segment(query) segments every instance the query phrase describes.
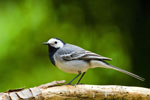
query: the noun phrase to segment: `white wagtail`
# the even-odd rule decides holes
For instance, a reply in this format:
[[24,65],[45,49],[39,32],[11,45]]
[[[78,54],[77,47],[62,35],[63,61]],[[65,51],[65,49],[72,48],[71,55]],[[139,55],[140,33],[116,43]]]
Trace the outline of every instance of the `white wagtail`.
[[42,44],[48,45],[49,55],[50,61],[51,61],[53,65],[57,66],[57,67],[65,72],[71,73],[78,74],[76,77],[71,80],[68,84],[71,84],[77,77],[81,75],[80,79],[78,80],[77,84],[79,84],[79,83],[86,72],[89,68],[93,68],[100,67],[113,69],[124,73],[142,81],[144,81],[144,78],[141,77],[125,70],[119,68],[111,65],[105,62],[105,60],[111,60],[111,58],[105,57],[102,56],[97,54],[90,51],[85,50],[82,48],[81,47],[66,43],[63,41],[57,38],[52,38],[47,41],[49,42],[45,42]]

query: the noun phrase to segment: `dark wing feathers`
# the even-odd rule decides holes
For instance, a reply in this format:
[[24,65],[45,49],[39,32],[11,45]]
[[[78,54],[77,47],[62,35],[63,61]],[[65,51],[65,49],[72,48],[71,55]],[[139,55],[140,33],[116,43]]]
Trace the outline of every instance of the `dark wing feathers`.
[[82,51],[73,52],[68,54],[64,54],[60,56],[65,60],[69,61],[70,60],[79,60],[77,59],[84,60],[113,60],[110,58],[104,57],[97,54],[89,51],[81,50]]
[[89,51],[85,51],[85,56],[82,57],[85,59],[91,59],[92,58],[96,60],[113,60],[111,58],[105,57],[97,54]]
[[65,60],[69,60],[67,61],[71,60],[75,60],[80,58],[84,56],[85,54],[82,52],[72,52],[70,53],[61,55],[61,57]]

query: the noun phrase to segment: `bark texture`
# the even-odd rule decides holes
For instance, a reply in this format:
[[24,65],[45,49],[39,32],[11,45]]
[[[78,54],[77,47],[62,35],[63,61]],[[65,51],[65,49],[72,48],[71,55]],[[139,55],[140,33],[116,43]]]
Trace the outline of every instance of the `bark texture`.
[[35,87],[26,89],[22,89],[10,90],[9,91],[4,93],[0,93],[0,100],[150,100],[150,89],[139,87],[120,86],[110,85],[74,85],[76,86],[68,85],[60,85],[66,81],[55,81],[53,82]]

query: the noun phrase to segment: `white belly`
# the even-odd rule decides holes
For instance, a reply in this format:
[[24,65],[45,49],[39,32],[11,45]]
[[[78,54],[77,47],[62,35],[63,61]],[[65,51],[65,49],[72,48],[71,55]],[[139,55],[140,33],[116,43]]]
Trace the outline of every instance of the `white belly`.
[[60,62],[55,62],[57,67],[63,71],[65,72],[72,73],[77,73],[78,74],[80,72],[86,72],[89,67],[89,64],[88,63],[81,60],[74,60],[70,61],[66,61]]

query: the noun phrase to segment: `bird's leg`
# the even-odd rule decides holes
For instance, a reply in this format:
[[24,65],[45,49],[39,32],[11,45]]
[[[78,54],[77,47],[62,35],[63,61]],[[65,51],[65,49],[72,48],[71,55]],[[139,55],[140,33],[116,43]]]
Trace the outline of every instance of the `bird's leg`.
[[87,72],[83,72],[83,73],[80,78],[76,84],[80,84],[79,83],[85,74]]
[[79,72],[79,74],[75,77],[68,83],[66,84],[71,84],[75,79],[81,75],[81,72]]

